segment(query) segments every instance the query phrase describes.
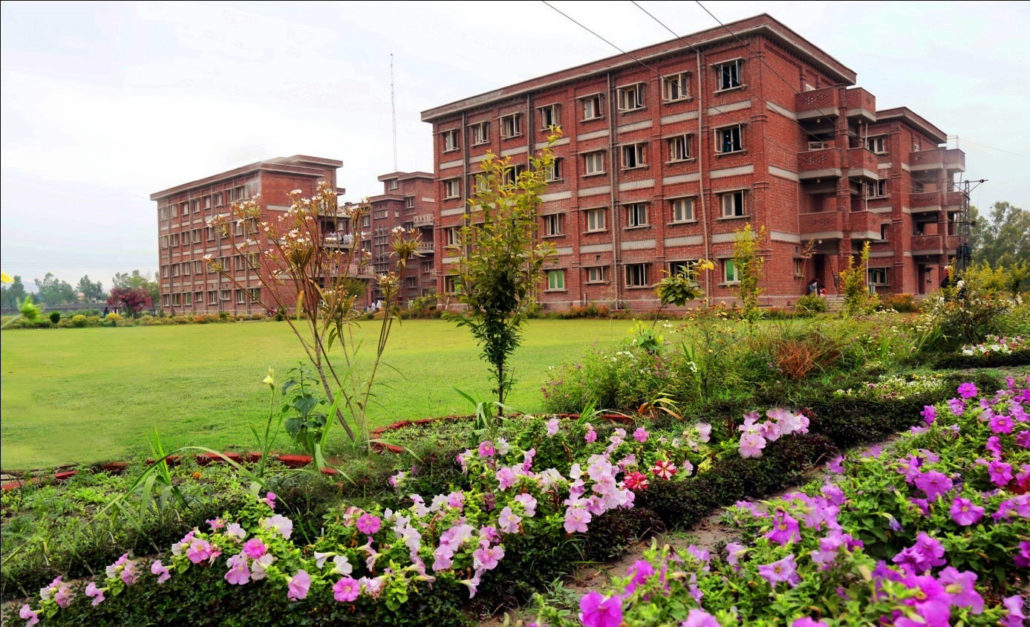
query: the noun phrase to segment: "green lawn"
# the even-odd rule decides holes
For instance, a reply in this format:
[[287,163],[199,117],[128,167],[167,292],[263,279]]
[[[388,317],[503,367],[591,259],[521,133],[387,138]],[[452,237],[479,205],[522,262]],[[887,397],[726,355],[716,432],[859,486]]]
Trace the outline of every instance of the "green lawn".
[[[270,365],[280,376],[303,356],[286,323],[253,322],[231,324],[13,331],[3,332],[0,352],[2,356],[0,450],[4,470],[119,459],[146,450],[147,436],[156,426],[167,449],[192,444],[220,448],[254,449],[250,425],[264,424],[269,392],[260,382]],[[387,351],[370,417],[373,426],[399,420],[469,412],[470,406],[452,388],[490,398],[487,371],[468,332],[444,321],[411,320],[395,326]],[[527,324],[524,342],[513,358],[517,384],[509,399],[511,407],[531,412],[541,409],[540,389],[548,367],[579,356],[590,346],[610,344],[625,337],[633,321],[570,321],[534,320]],[[368,353],[375,349],[378,323],[364,322],[357,333]],[[289,448],[283,438],[277,447]]]

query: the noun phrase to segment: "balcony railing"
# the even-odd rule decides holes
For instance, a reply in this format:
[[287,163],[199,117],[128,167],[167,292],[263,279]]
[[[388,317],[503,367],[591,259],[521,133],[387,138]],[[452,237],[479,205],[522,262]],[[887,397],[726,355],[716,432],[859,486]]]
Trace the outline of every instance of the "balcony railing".
[[950,149],[939,148],[917,152],[910,153],[910,167],[913,172],[940,169],[945,169],[950,172],[965,172],[965,156],[964,151],[957,149]]
[[798,160],[799,178],[806,179],[833,177],[839,177],[841,164],[839,151],[831,148],[798,153]]
[[434,242],[429,241],[427,242],[422,242],[419,244],[418,251],[421,253],[434,253]]
[[962,192],[955,191],[943,192],[943,206],[949,210],[957,210],[961,209],[963,196]]
[[874,122],[876,121],[876,99],[874,95],[862,88],[858,87],[854,87],[847,90],[845,95],[848,117],[862,117]]
[[932,191],[930,192],[921,192],[909,194],[909,207],[914,212],[920,212],[939,211],[941,208],[941,193],[938,191]]
[[799,120],[826,117],[836,117],[839,112],[839,90],[834,86],[815,90],[802,92],[795,96],[795,106]]
[[325,246],[329,248],[350,248],[353,244],[353,234],[338,234],[332,233],[324,235],[323,239]]
[[834,211],[806,213],[800,214],[800,229],[802,239],[829,239],[842,237],[843,231],[843,222],[841,213]]
[[848,158],[849,176],[854,177],[863,177],[878,180],[879,163],[877,156],[872,152],[864,148],[853,148],[848,150]]
[[883,223],[883,216],[879,214],[871,213],[867,211],[855,211],[850,214],[850,224],[851,234],[853,239],[874,239],[878,240],[880,237],[881,224]]
[[434,224],[434,214],[424,214],[422,215],[415,215],[413,222],[416,227],[431,226]]

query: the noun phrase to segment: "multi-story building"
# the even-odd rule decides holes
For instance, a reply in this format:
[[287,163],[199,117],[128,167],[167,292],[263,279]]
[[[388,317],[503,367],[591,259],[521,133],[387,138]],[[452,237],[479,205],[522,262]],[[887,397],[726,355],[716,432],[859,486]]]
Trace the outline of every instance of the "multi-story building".
[[[394,229],[419,230],[422,240],[419,249],[419,256],[410,260],[400,281],[400,303],[406,303],[417,297],[436,292],[433,231],[435,202],[434,195],[433,175],[426,172],[394,172],[377,177],[384,185],[383,194],[368,198],[369,213],[362,225],[364,249],[371,255],[372,268],[377,276],[396,269],[396,261],[391,244]],[[373,283],[373,300],[381,299],[377,288]]]
[[960,197],[953,189],[953,176],[964,169],[964,153],[941,147],[947,135],[906,108],[877,111],[875,97],[856,85],[856,73],[767,14],[515,84],[422,112],[422,120],[433,124],[438,289],[445,294],[454,290],[455,235],[464,218],[478,165],[490,153],[511,157],[516,167],[525,167],[529,153],[543,149],[551,126],[560,126],[564,136],[553,146],[556,159],[540,212],[540,234],[558,250],[539,296],[544,307],[561,308],[593,302],[641,309],[657,307],[654,284],[692,259],[707,258],[717,265],[703,283],[710,302],[732,302],[738,277],[733,257],[734,234],[747,223],[764,234],[761,247],[765,263],[763,304],[793,303],[814,278],[835,294],[839,273],[866,242],[871,242],[870,278],[880,291],[918,293],[937,283],[957,244],[952,228]]
[[[343,165],[341,160],[296,155],[291,157],[265,160],[154,193],[149,197],[158,204],[160,309],[176,314],[230,312],[234,314],[264,313],[275,309],[275,300],[262,285],[245,256],[253,253],[235,248],[233,244],[245,240],[257,224],[236,223],[231,237],[226,237],[209,223],[216,215],[228,214],[231,203],[260,196],[261,220],[271,221],[290,207],[289,192],[300,189],[304,195],[313,196],[320,180],[336,186],[336,171]],[[350,245],[346,234],[325,233],[326,237],[343,245]],[[216,272],[203,260],[207,254],[218,261],[225,272]],[[282,302],[293,302],[288,297]]]

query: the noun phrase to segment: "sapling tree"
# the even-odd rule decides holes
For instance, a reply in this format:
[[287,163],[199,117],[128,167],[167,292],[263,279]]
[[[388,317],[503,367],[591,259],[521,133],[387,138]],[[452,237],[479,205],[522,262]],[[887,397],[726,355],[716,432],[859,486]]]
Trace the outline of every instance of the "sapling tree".
[[557,132],[551,136],[548,146],[538,156],[530,156],[528,168],[518,173],[510,158],[498,158],[491,154],[482,162],[474,196],[470,200],[465,224],[458,231],[459,257],[456,298],[466,309],[455,317],[459,325],[468,327],[482,350],[482,357],[490,366],[497,402],[502,405],[514,381],[508,360],[521,341],[520,329],[534,300],[534,292],[543,276],[545,263],[554,253],[553,246],[538,241],[538,209],[541,203],[540,195],[546,187],[546,173],[554,163],[550,147],[561,134]]
[[765,226],[755,232],[749,223],[741,229],[734,231],[734,245],[733,249],[738,281],[737,288],[742,305],[743,315],[748,324],[750,330],[761,315],[761,311],[758,306],[759,296],[765,291],[759,286],[764,270],[764,259],[761,255],[761,245],[765,235]]
[[845,269],[840,272],[840,280],[844,301],[842,313],[844,317],[872,312],[878,303],[878,296],[870,293],[867,281],[870,246],[866,240],[859,257],[859,262],[856,266],[852,257],[848,255]]

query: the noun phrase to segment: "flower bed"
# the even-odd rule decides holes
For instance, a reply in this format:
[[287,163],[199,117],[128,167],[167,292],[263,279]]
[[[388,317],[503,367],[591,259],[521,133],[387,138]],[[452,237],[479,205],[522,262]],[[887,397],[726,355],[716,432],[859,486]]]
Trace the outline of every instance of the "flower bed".
[[713,553],[692,546],[683,551],[654,547],[609,589],[587,593],[580,599],[578,621],[552,607],[542,607],[538,621],[552,625],[645,625],[681,622],[685,625],[790,624],[796,626],[843,624],[891,624],[901,626],[963,624],[1024,625],[1024,608],[1019,591],[1026,583],[1030,559],[1030,394],[1030,377],[1019,385],[1013,380],[998,393],[980,395],[972,382],[959,386],[959,396],[922,412],[926,425],[915,427],[886,452],[877,447],[830,463],[833,477],[765,503],[742,502],[730,511],[742,537]]

